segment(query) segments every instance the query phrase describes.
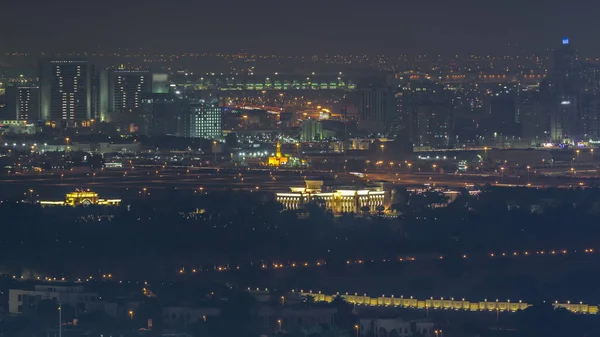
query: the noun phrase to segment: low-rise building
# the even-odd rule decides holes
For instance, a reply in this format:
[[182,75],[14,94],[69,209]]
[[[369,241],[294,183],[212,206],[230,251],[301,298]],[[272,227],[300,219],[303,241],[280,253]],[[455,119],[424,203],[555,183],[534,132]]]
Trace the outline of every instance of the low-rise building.
[[9,313],[17,315],[35,311],[40,301],[45,300],[51,300],[66,305],[72,306],[76,312],[85,312],[90,308],[91,304],[98,300],[98,294],[94,292],[87,292],[82,285],[46,284],[48,285],[36,285],[31,289],[9,289]]
[[216,308],[204,307],[171,306],[163,308],[163,323],[168,327],[183,327],[201,321],[206,321],[211,317],[215,317],[219,315],[220,309]]
[[69,206],[73,207],[80,206],[99,205],[108,206],[117,206],[121,203],[121,199],[100,199],[98,193],[88,190],[78,190],[66,194],[64,201],[38,201],[42,207],[49,206]]
[[405,321],[399,318],[361,318],[359,325],[359,332],[361,336],[386,337],[405,337],[417,335],[427,337],[434,335],[434,323],[426,320],[409,321]]
[[305,205],[311,202],[322,203],[325,208],[330,210],[335,214],[349,213],[353,212],[356,213],[361,212],[366,206],[370,211],[374,211],[379,207],[384,205],[386,193],[382,186],[367,187],[361,188],[356,187],[334,186],[326,186],[324,180],[305,180],[306,186],[302,187],[290,187],[291,192],[285,193],[276,193],[276,200],[287,209],[295,210],[304,208]]

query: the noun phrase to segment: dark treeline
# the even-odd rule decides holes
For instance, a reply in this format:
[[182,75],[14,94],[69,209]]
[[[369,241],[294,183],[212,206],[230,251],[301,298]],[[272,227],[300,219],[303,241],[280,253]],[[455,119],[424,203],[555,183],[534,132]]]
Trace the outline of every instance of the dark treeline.
[[335,217],[318,202],[307,205],[301,217],[294,211],[286,211],[267,194],[229,191],[205,194],[177,191],[124,201],[119,208],[86,207],[72,208],[42,208],[37,205],[6,202],[0,204],[0,218],[2,222],[0,240],[0,265],[15,274],[29,270],[56,276],[80,276],[103,273],[117,273],[124,277],[169,277],[182,267],[228,264],[233,265],[260,261],[275,262],[327,260],[341,262],[349,259],[390,258],[403,254],[435,254],[454,255],[518,250],[596,248],[599,239],[600,189],[497,189],[488,187],[477,197],[463,191],[449,207],[434,208],[444,197],[434,192],[410,196],[404,189],[398,189],[392,208],[401,214],[397,217],[360,214]]

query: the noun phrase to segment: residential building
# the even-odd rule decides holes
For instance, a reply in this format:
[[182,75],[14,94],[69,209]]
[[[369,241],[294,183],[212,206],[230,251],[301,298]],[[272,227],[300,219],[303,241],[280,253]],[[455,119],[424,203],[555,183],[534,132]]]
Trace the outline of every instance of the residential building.
[[66,305],[72,306],[78,313],[85,312],[92,303],[98,301],[98,294],[94,292],[86,292],[83,285],[51,284],[35,285],[33,289],[26,290],[14,289],[9,289],[9,313],[17,315],[31,312],[35,312],[36,308],[40,301],[45,300],[51,300]]
[[405,321],[399,318],[360,318],[359,329],[360,336],[387,337],[407,337],[416,335],[426,337],[435,336],[434,323],[426,320],[409,321]]

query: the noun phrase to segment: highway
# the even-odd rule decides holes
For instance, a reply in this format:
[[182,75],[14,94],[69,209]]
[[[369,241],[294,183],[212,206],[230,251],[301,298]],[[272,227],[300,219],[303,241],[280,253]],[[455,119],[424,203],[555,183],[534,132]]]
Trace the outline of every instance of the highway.
[[571,177],[553,177],[531,174],[528,180],[526,176],[504,176],[480,174],[466,174],[412,173],[378,172],[372,172],[366,174],[365,179],[372,181],[384,180],[396,183],[402,185],[420,185],[429,184],[438,186],[455,187],[463,187],[471,185],[482,185],[489,184],[493,186],[511,187],[524,186],[522,187],[543,188],[554,187],[567,188],[590,185],[589,179],[585,179],[577,176]]
[[[324,174],[319,172],[264,170],[232,169],[192,169],[170,168],[157,170],[153,169],[124,169],[113,170],[106,169],[95,173],[67,172],[19,174],[4,175],[0,176],[0,183],[3,187],[0,191],[0,198],[12,198],[29,194],[30,189],[35,191],[35,196],[41,199],[62,198],[64,194],[78,188],[90,189],[99,193],[103,197],[121,197],[125,195],[131,195],[131,191],[139,191],[146,188],[149,193],[153,191],[177,189],[182,190],[207,191],[224,190],[246,190],[276,192],[282,192],[289,191],[289,186],[304,186],[304,177],[314,177]],[[355,178],[356,183],[360,179]]]
[[350,174],[293,170],[259,169],[173,168],[141,168],[127,169],[105,169],[95,172],[61,172],[0,175],[0,183],[3,187],[0,191],[0,198],[14,198],[29,193],[30,189],[35,191],[35,196],[41,199],[60,198],[66,193],[78,188],[90,189],[100,193],[102,197],[116,197],[131,195],[131,191],[139,191],[145,188],[149,191],[169,190],[173,189],[205,191],[224,190],[230,189],[275,192],[286,192],[290,186],[303,186],[305,177],[334,177],[346,184],[360,184],[383,180],[406,186],[420,186],[427,184],[434,186],[459,187],[488,184],[507,187],[525,186],[534,188],[557,187],[567,188],[590,185],[590,180],[576,177],[552,177],[531,175],[529,181],[526,176],[517,177],[486,175],[417,173],[369,172],[362,178]]

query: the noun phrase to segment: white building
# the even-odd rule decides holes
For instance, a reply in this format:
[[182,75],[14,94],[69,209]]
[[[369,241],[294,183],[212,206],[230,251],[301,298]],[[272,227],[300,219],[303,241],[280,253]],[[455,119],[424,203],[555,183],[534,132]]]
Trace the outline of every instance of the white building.
[[361,336],[386,337],[407,337],[417,334],[425,337],[434,336],[434,323],[427,321],[405,321],[399,318],[388,319],[378,318],[366,318],[364,319],[360,319],[359,331]]
[[78,312],[86,312],[92,303],[98,301],[98,294],[94,292],[86,292],[82,285],[36,285],[33,290],[9,289],[9,313],[19,315],[35,309],[40,301],[45,300],[53,300],[73,307]]
[[367,188],[355,188],[341,187],[337,188],[324,186],[324,181],[320,180],[305,180],[306,187],[290,187],[291,191],[288,193],[276,193],[276,199],[287,209],[302,209],[307,203],[314,202],[323,202],[325,208],[331,210],[334,214],[349,213],[359,213],[364,207],[368,207],[371,212],[376,211],[378,207],[384,206],[386,192],[381,187]]
[[222,108],[216,103],[207,103],[203,102],[198,104],[191,104],[190,109],[190,115],[189,136],[194,138],[215,139],[222,137]]

